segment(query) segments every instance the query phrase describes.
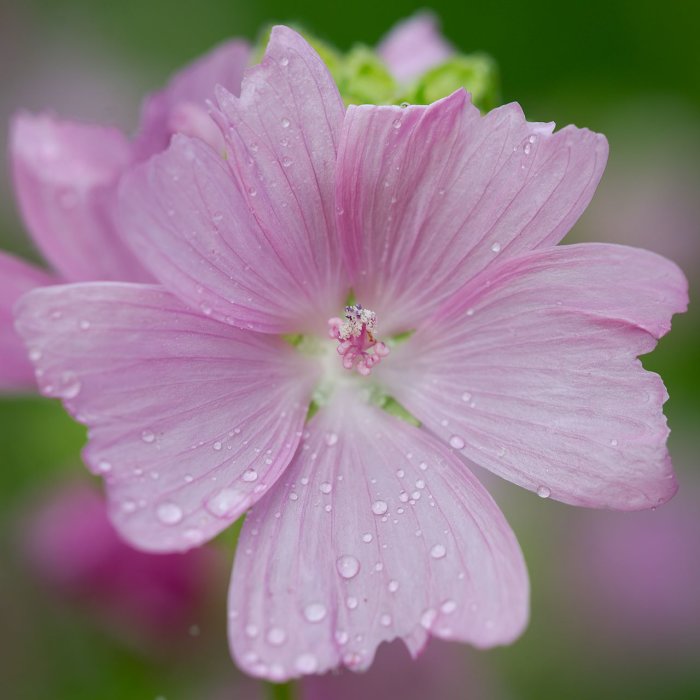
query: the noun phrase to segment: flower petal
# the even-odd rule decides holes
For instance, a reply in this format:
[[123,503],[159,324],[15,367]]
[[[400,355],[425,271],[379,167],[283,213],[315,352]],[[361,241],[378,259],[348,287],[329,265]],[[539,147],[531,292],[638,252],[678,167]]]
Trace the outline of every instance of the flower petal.
[[422,12],[398,23],[378,45],[377,51],[389,68],[394,77],[401,82],[407,82],[419,77],[428,70],[447,60],[454,53],[454,49],[441,35],[436,17],[431,12]]
[[33,368],[27,357],[27,351],[14,328],[13,308],[17,300],[24,294],[35,287],[53,284],[57,281],[43,270],[6,253],[0,251],[0,391],[30,389],[36,387]]
[[337,190],[339,230],[357,299],[377,312],[383,326],[399,331],[407,330],[478,272],[497,261],[534,248],[557,243],[573,225],[590,200],[606,163],[607,144],[603,136],[570,126],[552,135],[552,125],[527,123],[517,104],[503,106],[482,117],[462,90],[429,106],[390,107],[362,106],[348,108],[339,150]]
[[14,180],[21,212],[28,229],[44,256],[63,277],[70,281],[97,280],[116,280],[141,281],[150,279],[116,231],[111,218],[114,188],[118,179],[131,160],[131,147],[121,132],[112,128],[59,120],[47,115],[32,115],[24,113],[17,116],[12,125],[10,144]]
[[219,89],[220,121],[226,137],[232,171],[240,183],[244,197],[260,226],[262,242],[267,255],[279,258],[279,273],[298,299],[312,307],[323,306],[321,322],[325,323],[329,316],[337,314],[348,290],[336,235],[334,202],[336,155],[345,108],[336,86],[323,61],[301,36],[288,27],[274,27],[262,63],[246,71],[240,98]]
[[377,372],[398,401],[432,430],[468,458],[519,485],[570,504],[631,510],[655,506],[673,496],[676,486],[666,446],[668,431],[661,406],[668,397],[660,377],[644,370],[637,357],[652,350],[657,340],[669,330],[671,314],[685,310],[687,303],[687,282],[676,265],[659,256],[639,249],[599,244],[582,244],[533,252],[488,270],[468,284],[429,323],[419,329]]
[[519,546],[499,509],[462,461],[430,435],[342,393],[315,416],[287,473],[245,520],[238,546],[229,601],[230,640],[236,660],[246,672],[275,680],[324,671],[342,664],[359,671],[368,667],[380,642],[401,637],[415,656],[425,644],[429,635],[470,642],[481,648],[510,642],[521,633],[527,618],[528,582]]
[[43,394],[61,398],[69,412],[90,427],[90,441],[83,455],[92,471],[105,476],[113,522],[127,540],[142,549],[157,551],[185,550],[210,538],[228,526],[276,480],[293,455],[301,434],[314,375],[311,366],[283,340],[232,328],[189,312],[175,297],[157,287],[131,284],[98,283],[50,287],[28,293],[19,303],[17,328],[32,352]]
[[234,94],[239,94],[244,70],[250,55],[250,45],[243,40],[232,40],[219,45],[174,75],[167,87],[147,97],[143,105],[140,132],[134,146],[138,160],[145,160],[152,155],[166,149],[173,133],[181,133],[202,138],[212,145],[224,144],[220,133],[207,111],[207,101],[213,99],[216,85],[221,85]]

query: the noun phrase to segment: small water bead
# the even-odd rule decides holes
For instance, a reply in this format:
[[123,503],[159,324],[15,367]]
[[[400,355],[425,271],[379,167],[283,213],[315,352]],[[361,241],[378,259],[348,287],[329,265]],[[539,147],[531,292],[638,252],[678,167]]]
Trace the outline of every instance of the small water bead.
[[462,450],[465,446],[465,442],[462,437],[456,435],[452,435],[449,439],[449,445],[454,449]]
[[420,489],[424,489],[425,487],[425,481],[422,479],[418,479],[415,484],[416,488]]
[[386,613],[381,615],[379,620],[381,625],[385,627],[389,627],[391,625],[392,621],[391,615],[390,615]]
[[326,607],[320,603],[311,603],[304,608],[304,616],[307,621],[314,623],[322,621],[326,616]]
[[336,567],[338,572],[342,578],[347,579],[354,578],[359,573],[360,567],[360,563],[358,559],[351,555],[343,555],[336,560]]
[[155,435],[152,431],[148,430],[143,430],[141,434],[141,438],[143,442],[148,443],[153,443],[155,440]]
[[424,611],[421,615],[420,619],[420,623],[427,631],[431,628],[437,616],[437,611],[431,608]]
[[295,667],[298,672],[305,674],[310,674],[315,672],[318,666],[318,662],[315,656],[310,653],[305,653],[298,656],[295,661]]
[[446,557],[446,549],[442,544],[437,544],[432,547],[430,553],[432,558],[436,559],[440,559]]
[[501,244],[498,242],[494,242],[491,246],[491,250],[492,252],[497,253],[501,251]]
[[257,472],[252,469],[248,469],[243,472],[241,479],[245,482],[253,482],[257,480],[258,476]]
[[290,157],[287,156],[283,157],[281,162],[282,162],[283,167],[287,168],[291,166],[293,164],[293,160]]
[[245,494],[238,490],[233,488],[228,487],[223,489],[207,502],[207,507],[215,516],[224,517],[241,509],[247,498]]
[[100,460],[97,465],[97,469],[100,473],[104,474],[109,473],[112,469],[111,463],[105,460]]
[[219,441],[217,441],[213,443],[213,449],[216,451],[220,451],[222,448],[222,443]]
[[537,495],[541,498],[547,498],[551,496],[551,491],[548,487],[544,486],[539,486],[536,491]]
[[400,129],[402,125],[401,119],[400,119],[396,118],[398,119],[393,120],[392,125],[394,129]]
[[610,442],[610,445],[613,447],[617,447],[618,445],[618,440],[614,439],[613,438]]
[[447,600],[442,603],[440,610],[445,614],[450,614],[457,609],[457,603],[453,600]]
[[29,352],[29,358],[32,362],[36,362],[40,360],[42,356],[42,354],[41,350],[37,349],[31,349]]
[[82,330],[87,330],[91,327],[91,323],[87,320],[81,320],[79,323],[79,328]]
[[397,477],[402,478],[405,476],[405,471],[402,469],[398,469],[396,473]]
[[248,624],[247,626],[246,624],[245,631],[246,635],[250,638],[255,638],[258,634],[258,629],[256,625],[252,624]]
[[472,398],[472,394],[469,392],[464,392],[461,396],[461,400],[466,403],[470,402]]
[[183,514],[182,509],[176,504],[169,502],[161,503],[157,508],[157,516],[160,521],[165,524],[170,525],[176,524],[182,520]]
[[373,513],[380,516],[385,514],[388,509],[388,505],[385,501],[381,500],[373,501],[371,508]]
[[284,128],[289,128],[291,123],[289,119],[285,117],[281,119],[281,126]]
[[339,439],[337,434],[333,432],[328,432],[330,433],[326,433],[324,440],[326,445],[330,447],[336,445]]
[[266,637],[268,644],[272,644],[272,646],[278,647],[286,641],[287,637],[287,633],[280,627],[271,627],[268,631]]
[[358,602],[357,598],[351,596],[346,599],[346,604],[348,608],[348,609],[353,610],[357,608],[358,606]]
[[426,461],[425,463],[424,461],[420,463],[419,464],[419,468],[421,471],[425,471],[428,469],[428,465]]
[[348,642],[349,638],[348,632],[343,631],[339,630],[335,632],[335,638],[336,642],[340,645],[344,645]]
[[388,588],[389,592],[394,593],[399,590],[399,582],[395,580],[391,580],[388,584],[387,588]]
[[284,67],[288,66],[289,62],[289,58],[286,56],[284,56],[280,59],[279,64],[283,67]]
[[322,493],[326,494],[330,494],[332,490],[332,485],[328,482],[324,482],[320,484],[319,489]]
[[364,533],[362,537],[363,542],[367,543],[371,543],[373,539],[373,537],[371,533]]

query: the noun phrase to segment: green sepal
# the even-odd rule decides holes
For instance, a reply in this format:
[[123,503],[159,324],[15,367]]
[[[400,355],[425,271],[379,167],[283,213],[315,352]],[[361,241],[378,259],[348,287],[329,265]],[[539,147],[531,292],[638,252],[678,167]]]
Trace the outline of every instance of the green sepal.
[[403,93],[401,101],[416,104],[428,104],[447,96],[460,88],[466,89],[472,96],[472,102],[483,112],[489,111],[498,105],[500,100],[500,80],[496,62],[488,55],[476,53],[469,55],[455,55],[443,63],[427,71]]

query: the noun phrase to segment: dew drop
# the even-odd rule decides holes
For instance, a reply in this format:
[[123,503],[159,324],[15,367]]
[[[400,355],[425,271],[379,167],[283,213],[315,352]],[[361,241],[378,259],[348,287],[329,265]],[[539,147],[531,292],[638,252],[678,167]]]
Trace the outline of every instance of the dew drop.
[[287,156],[283,157],[281,162],[283,166],[283,167],[287,168],[291,166],[293,164],[293,160],[290,157]]
[[445,614],[450,614],[455,611],[457,607],[457,603],[453,600],[447,600],[442,603],[440,610]]
[[110,462],[105,460],[100,460],[97,465],[97,469],[100,473],[104,474],[108,473],[112,470],[112,466]]
[[387,588],[388,588],[389,592],[394,593],[399,590],[399,582],[395,580],[391,580],[388,584]]
[[286,118],[282,118],[281,122],[281,126],[284,128],[289,128],[289,127],[291,123],[289,119],[285,117]]
[[617,447],[618,445],[618,441],[617,439],[613,439],[610,441],[610,445],[613,447]]
[[326,616],[326,607],[320,603],[313,603],[308,605],[304,609],[304,616],[307,621],[314,623],[322,621]]
[[395,119],[392,123],[393,128],[396,129],[400,129],[402,124],[400,119]]
[[318,666],[318,662],[315,656],[310,653],[305,653],[298,656],[295,661],[295,667],[300,673],[309,674],[315,672]]
[[386,613],[381,615],[379,620],[381,625],[385,627],[389,627],[392,623],[392,619],[390,615]]
[[373,502],[371,507],[372,511],[376,515],[384,515],[388,509],[388,505],[384,500],[378,500]]
[[155,440],[155,435],[152,431],[148,430],[144,430],[141,434],[141,438],[143,442],[148,443],[153,443]]
[[424,611],[421,615],[420,619],[420,623],[427,631],[431,628],[437,616],[437,611],[431,608]]
[[352,610],[356,609],[358,605],[358,601],[357,598],[351,596],[346,599],[346,604],[348,608],[348,609]]
[[33,349],[29,351],[29,358],[32,362],[36,362],[40,360],[42,356],[42,352],[38,349]]
[[280,59],[279,64],[284,67],[288,66],[289,62],[289,58],[286,56],[284,56]]
[[243,472],[241,479],[245,482],[253,482],[257,480],[258,476],[257,472],[252,469],[248,469]]
[[332,490],[332,485],[328,482],[324,482],[320,484],[319,489],[322,493],[326,494],[330,494]]
[[469,392],[464,392],[461,397],[461,400],[466,403],[470,402],[473,395]]
[[82,320],[79,322],[79,326],[81,330],[88,330],[91,326],[90,322],[87,320]]
[[335,432],[330,432],[326,434],[324,439],[327,446],[333,446],[337,444],[338,440],[338,436]]
[[222,448],[222,443],[219,441],[217,441],[213,443],[213,449],[217,451],[221,450]]
[[245,631],[246,635],[250,638],[254,638],[256,637],[258,633],[258,629],[256,625],[252,624],[248,624],[247,626],[246,624]]
[[464,439],[457,435],[452,435],[449,440],[449,444],[452,448],[460,450],[464,448],[465,444]]
[[373,538],[372,534],[370,533],[364,533],[362,537],[363,542],[368,543],[372,542]]
[[335,632],[335,638],[336,642],[340,645],[344,645],[348,642],[349,638],[348,632],[343,631],[339,630]]
[[282,628],[276,627],[272,627],[268,632],[266,636],[268,643],[274,646],[280,646],[285,642],[286,638],[286,632]]
[[343,555],[338,558],[336,562],[336,568],[341,577],[348,579],[354,578],[359,573],[360,567],[360,563],[357,558],[351,555]]
[[239,512],[246,500],[246,495],[237,489],[227,487],[220,491],[207,501],[207,509],[216,516],[220,517],[224,517]]
[[501,244],[498,242],[494,242],[491,246],[491,250],[492,252],[497,253],[501,251]]
[[551,493],[551,491],[548,487],[544,486],[539,486],[536,491],[537,495],[541,498],[546,498],[550,497]]
[[430,553],[431,557],[435,559],[440,559],[446,557],[446,548],[440,544],[436,544],[431,548]]
[[172,525],[178,523],[182,519],[183,515],[182,509],[177,505],[170,502],[160,504],[157,508],[157,517],[163,524]]

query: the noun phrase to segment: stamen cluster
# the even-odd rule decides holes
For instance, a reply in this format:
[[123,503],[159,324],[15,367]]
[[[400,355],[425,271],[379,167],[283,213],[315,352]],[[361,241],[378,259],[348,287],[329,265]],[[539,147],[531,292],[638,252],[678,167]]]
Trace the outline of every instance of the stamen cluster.
[[344,368],[349,370],[356,369],[361,375],[366,376],[370,374],[372,367],[379,363],[381,359],[389,354],[389,348],[382,342],[376,340],[375,335],[377,322],[376,313],[357,304],[345,307],[345,321],[338,317],[329,319],[329,336],[339,341],[337,352],[341,355]]

